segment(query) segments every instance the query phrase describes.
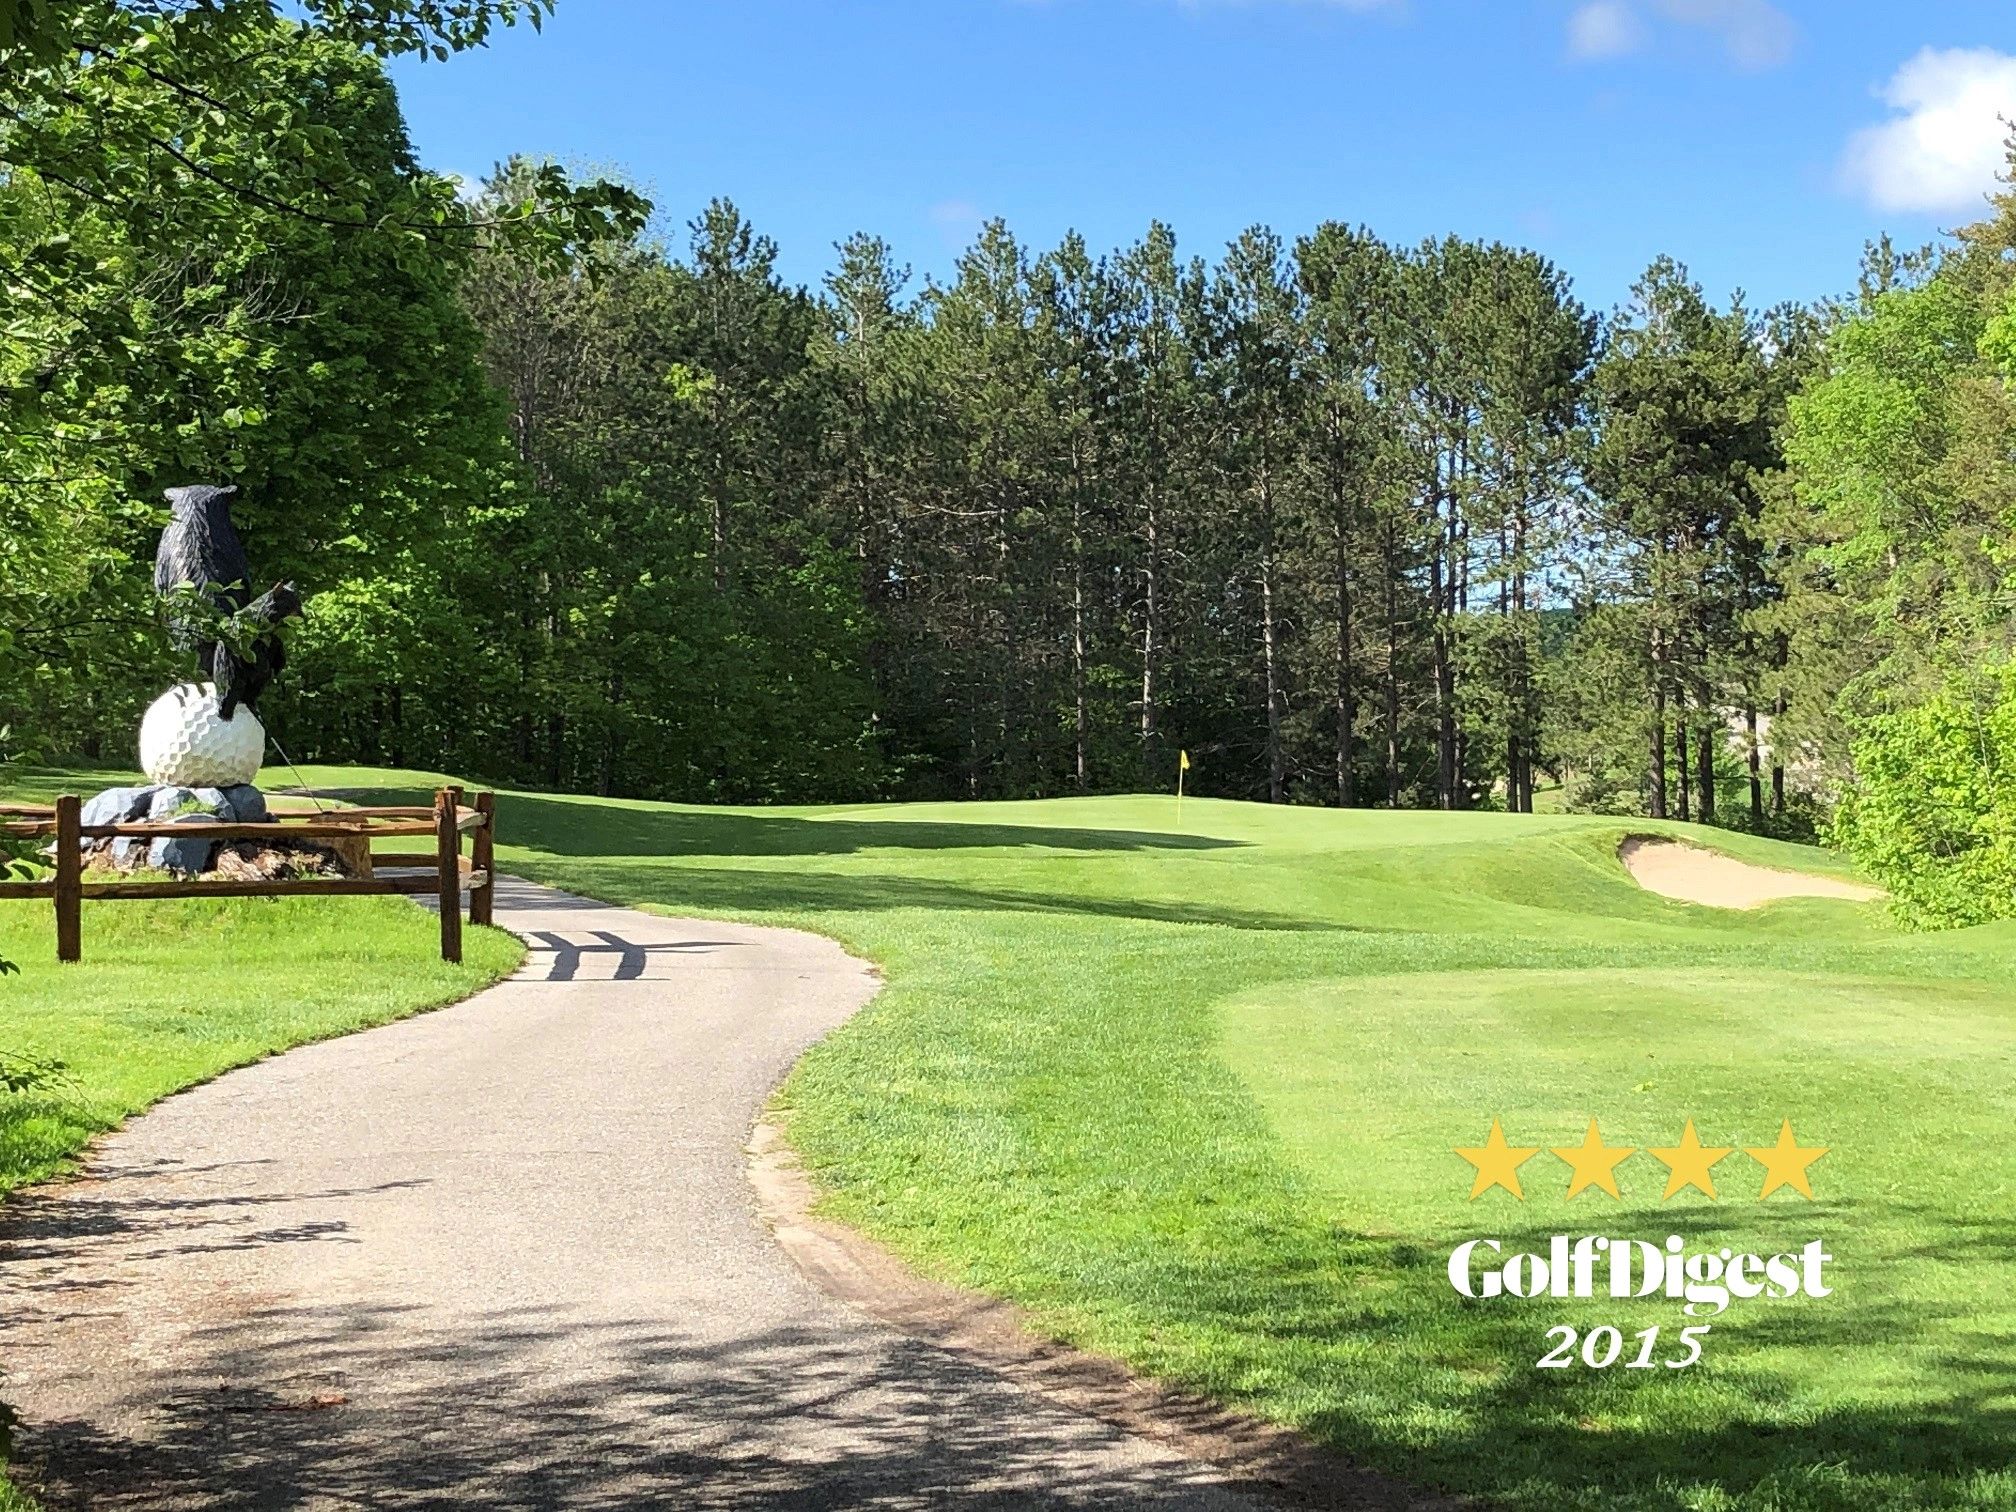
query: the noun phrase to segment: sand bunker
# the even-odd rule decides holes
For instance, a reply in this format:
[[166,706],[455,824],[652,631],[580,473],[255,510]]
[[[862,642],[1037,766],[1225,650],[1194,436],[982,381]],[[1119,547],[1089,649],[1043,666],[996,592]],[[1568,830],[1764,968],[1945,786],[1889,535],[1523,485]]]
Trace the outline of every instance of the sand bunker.
[[1865,901],[1884,897],[1881,889],[1830,877],[1765,868],[1682,843],[1663,839],[1635,837],[1624,840],[1619,849],[1619,859],[1638,884],[1663,896],[1700,905],[1734,909],[1751,909],[1780,898],[1819,897]]

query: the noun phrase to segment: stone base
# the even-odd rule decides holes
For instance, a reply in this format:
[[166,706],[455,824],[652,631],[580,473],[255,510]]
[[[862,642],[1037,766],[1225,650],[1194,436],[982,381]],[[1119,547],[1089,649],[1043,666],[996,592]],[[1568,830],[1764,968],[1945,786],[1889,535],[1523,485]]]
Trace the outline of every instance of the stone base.
[[[219,842],[201,838],[123,838],[84,841],[83,858],[85,869],[126,873],[146,868],[184,877],[214,874],[236,880],[282,880],[321,876],[369,876],[368,854],[361,863],[340,853],[339,845],[281,838],[277,833],[274,842],[247,840]],[[256,787],[203,788],[152,785],[108,790],[85,802],[80,820],[84,826],[138,823],[172,824],[217,821],[240,824],[274,823],[264,796]]]

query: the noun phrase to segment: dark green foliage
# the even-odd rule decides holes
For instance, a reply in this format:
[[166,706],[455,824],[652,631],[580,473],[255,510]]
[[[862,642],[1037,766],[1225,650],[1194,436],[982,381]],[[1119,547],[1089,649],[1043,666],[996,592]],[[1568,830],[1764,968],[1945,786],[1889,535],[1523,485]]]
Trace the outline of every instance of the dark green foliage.
[[1872,874],[1882,877],[1908,919],[1934,926],[1978,924],[2016,914],[2016,667],[2006,665],[1974,675],[1957,675],[1912,706],[1878,717],[1853,748],[1857,781],[1847,789],[1833,823],[1834,835]]
[[1793,473],[1770,519],[1781,544],[1783,593],[1769,623],[1788,648],[1787,721],[1842,797],[1829,832],[1890,888],[1906,916],[1921,924],[1971,923],[2016,915],[2016,708],[2009,669],[2016,646],[2016,444],[2016,348],[2009,339],[2016,328],[2016,193],[2008,193],[1991,217],[1933,256],[1900,261],[1884,246],[1874,250],[1862,298],[1830,336],[1826,364],[1792,404],[1787,446]]
[[328,25],[302,25],[248,0],[198,7],[90,1],[27,14],[38,26],[0,62],[0,266],[8,282],[0,361],[0,713],[45,749],[95,749],[109,731],[124,744],[136,707],[169,672],[142,560],[164,515],[159,492],[167,485],[223,477],[241,483],[240,523],[258,543],[258,567],[317,586],[439,546],[465,501],[487,496],[507,458],[475,355],[480,341],[456,295],[467,257],[487,238],[551,262],[571,239],[634,227],[646,207],[629,191],[540,175],[551,205],[479,224],[458,200],[453,183],[418,168],[376,53],[467,45],[528,7],[481,0],[434,6],[383,0],[307,7]]
[[[65,1081],[67,1069],[60,1060],[24,1055],[0,1050],[0,1094],[17,1095],[46,1089]],[[18,968],[0,961],[0,975],[18,972]]]

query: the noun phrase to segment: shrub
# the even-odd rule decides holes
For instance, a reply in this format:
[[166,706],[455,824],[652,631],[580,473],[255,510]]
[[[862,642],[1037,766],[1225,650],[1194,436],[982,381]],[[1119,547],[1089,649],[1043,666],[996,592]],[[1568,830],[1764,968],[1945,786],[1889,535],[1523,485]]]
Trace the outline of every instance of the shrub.
[[1932,696],[1913,708],[1878,718],[1854,747],[1856,778],[1836,811],[1831,836],[1888,888],[1901,915],[1917,927],[1968,925],[2016,916],[2016,664],[2004,662],[1979,672],[1951,674]]

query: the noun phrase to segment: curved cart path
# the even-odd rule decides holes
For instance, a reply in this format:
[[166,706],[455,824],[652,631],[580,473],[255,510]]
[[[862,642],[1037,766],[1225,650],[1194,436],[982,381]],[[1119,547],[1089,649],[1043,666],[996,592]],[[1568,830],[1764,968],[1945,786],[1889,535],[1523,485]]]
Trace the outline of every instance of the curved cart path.
[[870,1321],[811,1287],[762,1227],[745,1173],[745,1146],[762,1103],[796,1056],[873,995],[874,977],[833,943],[795,932],[646,916],[506,879],[499,887],[498,919],[534,948],[520,975],[456,1007],[285,1054],[170,1099],[99,1145],[85,1177],[12,1204],[0,1220],[0,1392],[24,1418],[16,1453],[50,1507],[874,1508],[1251,1508],[1226,1476]]

